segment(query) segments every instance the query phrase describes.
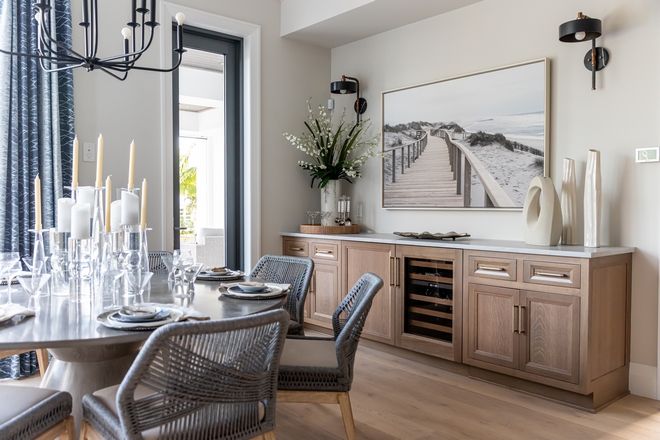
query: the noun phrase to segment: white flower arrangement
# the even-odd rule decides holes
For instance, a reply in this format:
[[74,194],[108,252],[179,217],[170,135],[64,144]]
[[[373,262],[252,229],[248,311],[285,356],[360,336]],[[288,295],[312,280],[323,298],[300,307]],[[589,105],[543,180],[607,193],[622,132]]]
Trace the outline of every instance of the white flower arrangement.
[[[352,183],[352,179],[361,178],[362,176],[359,170],[370,157],[381,157],[381,153],[375,149],[379,144],[380,135],[365,140],[365,134],[372,126],[369,120],[360,122],[356,124],[347,124],[345,119],[346,109],[343,110],[338,128],[333,129],[332,123],[333,111],[327,112],[324,106],[319,105],[318,116],[314,114],[310,103],[311,99],[307,101],[308,107],[308,121],[304,122],[309,132],[300,136],[284,133],[285,138],[294,146],[311,157],[311,162],[299,161],[298,165],[309,172],[312,178],[311,187],[318,178],[318,188],[324,188],[330,180],[345,180]],[[356,157],[357,151],[366,147],[366,151]]]

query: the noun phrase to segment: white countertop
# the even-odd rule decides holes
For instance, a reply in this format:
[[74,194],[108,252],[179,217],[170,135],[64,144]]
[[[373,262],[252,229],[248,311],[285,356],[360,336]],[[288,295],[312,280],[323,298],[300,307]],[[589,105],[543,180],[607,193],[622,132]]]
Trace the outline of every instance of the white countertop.
[[554,246],[532,246],[520,241],[514,241],[472,238],[458,238],[454,240],[435,240],[407,238],[392,234],[380,233],[340,234],[332,235],[281,232],[281,236],[289,237],[310,238],[333,240],[352,241],[432,247],[471,250],[518,253],[579,258],[595,258],[636,252],[634,247],[615,247],[605,246],[597,248],[590,248],[579,245],[573,246],[562,245]]

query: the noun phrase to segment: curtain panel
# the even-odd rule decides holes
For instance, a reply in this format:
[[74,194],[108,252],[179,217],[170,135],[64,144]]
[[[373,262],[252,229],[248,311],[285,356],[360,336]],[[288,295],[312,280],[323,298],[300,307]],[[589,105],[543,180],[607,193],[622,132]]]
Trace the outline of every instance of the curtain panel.
[[[19,252],[22,257],[31,255],[34,238],[28,230],[35,225],[34,179],[39,174],[42,184],[42,220],[44,229],[55,226],[57,198],[63,197],[63,182],[71,182],[72,154],[72,144],[74,136],[73,87],[73,75],[70,70],[53,73],[44,72],[37,59],[0,54],[0,193],[3,197],[0,201],[0,242],[3,252]],[[37,25],[32,7],[34,0],[0,0],[0,46],[6,50],[27,53],[37,53]],[[71,13],[69,0],[50,0],[51,8],[49,25],[51,34],[61,43],[71,47]],[[33,374],[36,370],[36,356],[33,352],[0,360],[0,379]],[[0,296],[0,304],[6,302],[6,298]]]

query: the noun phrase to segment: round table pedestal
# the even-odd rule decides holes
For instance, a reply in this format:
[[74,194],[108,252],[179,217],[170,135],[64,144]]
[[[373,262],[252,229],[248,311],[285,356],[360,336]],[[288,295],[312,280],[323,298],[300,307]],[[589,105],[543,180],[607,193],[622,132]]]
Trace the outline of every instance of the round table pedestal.
[[48,349],[53,357],[41,384],[42,388],[56,389],[69,392],[73,398],[73,412],[77,432],[79,432],[82,416],[82,407],[81,402],[84,395],[106,387],[118,384],[122,381],[136,357],[143,342],[132,342],[128,343],[107,345],[90,345],[79,347]]

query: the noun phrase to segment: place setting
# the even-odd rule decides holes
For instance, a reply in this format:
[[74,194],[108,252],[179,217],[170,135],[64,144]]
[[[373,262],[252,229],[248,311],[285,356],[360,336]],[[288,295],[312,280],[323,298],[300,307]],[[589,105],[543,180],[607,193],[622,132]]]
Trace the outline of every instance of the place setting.
[[197,278],[198,280],[209,281],[226,281],[237,280],[241,279],[246,275],[245,272],[238,270],[232,270],[226,267],[217,267],[213,268],[206,268],[201,272]]
[[147,303],[121,307],[107,311],[97,316],[96,321],[106,327],[118,330],[143,331],[149,331],[170,323],[188,320],[209,320],[209,317],[197,311],[184,307],[179,307],[173,304],[166,304]]
[[255,300],[270,299],[278,298],[286,295],[291,286],[290,284],[265,283],[250,281],[248,282],[224,283],[219,289],[222,295],[229,298]]

